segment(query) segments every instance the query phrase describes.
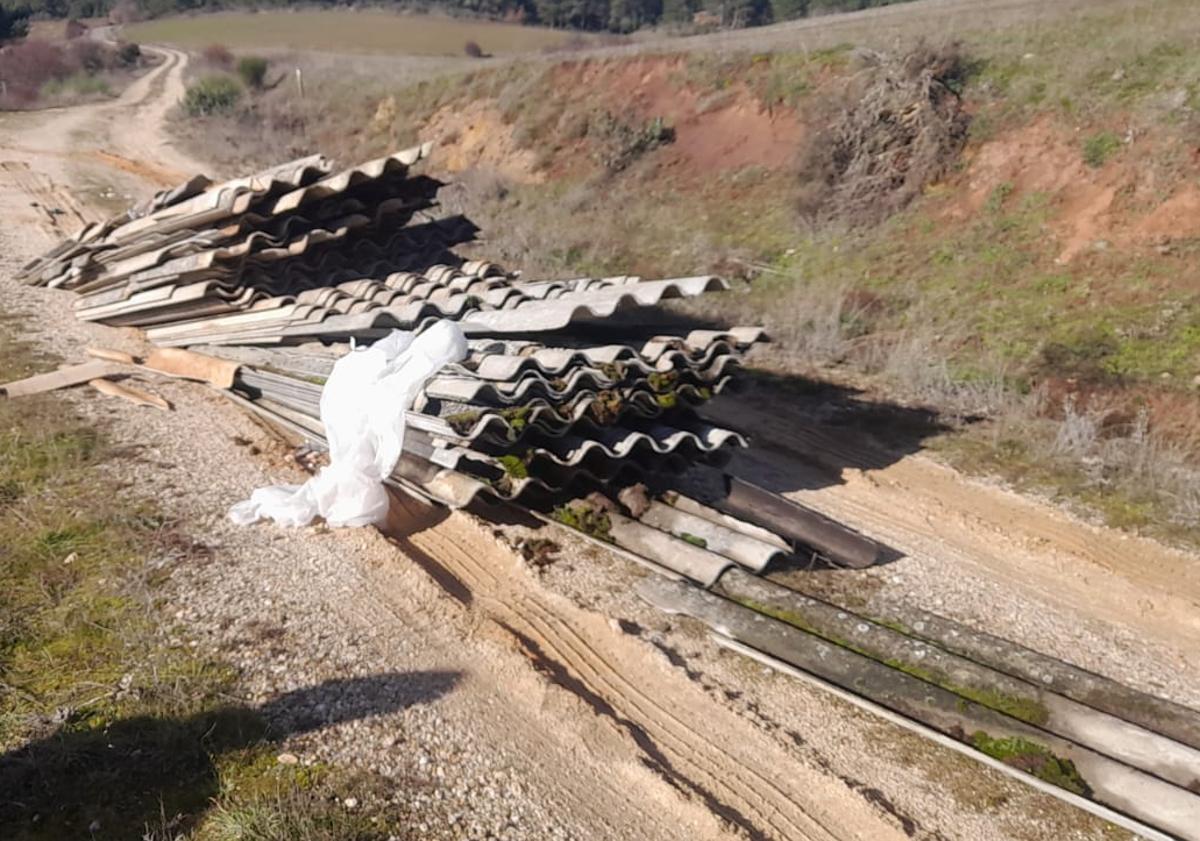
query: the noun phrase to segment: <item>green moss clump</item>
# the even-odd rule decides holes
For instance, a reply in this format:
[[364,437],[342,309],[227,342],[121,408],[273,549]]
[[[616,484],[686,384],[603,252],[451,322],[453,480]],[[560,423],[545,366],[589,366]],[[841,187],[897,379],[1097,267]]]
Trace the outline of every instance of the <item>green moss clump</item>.
[[665,372],[654,372],[649,374],[647,378],[648,384],[653,391],[661,393],[669,391],[676,383],[679,377],[678,372],[672,370]]
[[704,538],[685,532],[678,534],[679,538],[687,542],[700,548],[707,548],[707,542]]
[[597,393],[595,400],[589,405],[588,411],[597,423],[604,425],[609,425],[616,422],[623,407],[623,402],[619,392],[612,390],[603,390]]
[[1049,714],[1045,707],[1035,699],[1021,697],[993,690],[975,687],[955,686],[944,683],[939,683],[945,688],[967,699],[1025,722],[1040,726],[1048,720]]
[[461,435],[468,435],[481,417],[481,412],[475,410],[471,410],[448,415],[442,419],[456,432]]
[[1081,796],[1091,795],[1091,790],[1071,760],[1057,756],[1045,746],[1021,737],[993,738],[983,731],[977,731],[970,737],[970,744],[978,750],[1013,767],[1023,770],[1045,781]]
[[611,535],[611,521],[606,513],[586,503],[569,503],[556,507],[553,513],[553,517],[562,524],[603,541],[613,543],[614,541]]
[[876,624],[880,625],[901,634],[908,636],[915,636],[914,632],[904,624],[896,620],[881,617],[869,616],[868,619]]
[[512,479],[517,480],[528,478],[529,475],[527,463],[521,457],[514,454],[506,454],[497,458],[497,461],[505,471],[506,475]]
[[[748,598],[731,596],[732,600],[741,605],[764,615],[778,620],[825,639],[830,638],[820,632],[813,626],[800,614],[753,600]],[[840,644],[838,640],[829,640]]]
[[528,425],[528,421],[531,410],[529,406],[520,406],[501,410],[499,413],[508,423],[513,433],[519,434],[525,430]]
[[[938,685],[942,685],[936,674],[931,671],[897,659],[890,658],[880,661],[885,665],[910,676],[931,684]],[[873,656],[868,653],[867,656]]]
[[675,408],[678,404],[678,398],[676,392],[669,392],[656,395],[656,401],[660,408],[667,410]]
[[598,363],[595,367],[608,379],[614,382],[618,382],[624,378],[624,367],[618,363]]

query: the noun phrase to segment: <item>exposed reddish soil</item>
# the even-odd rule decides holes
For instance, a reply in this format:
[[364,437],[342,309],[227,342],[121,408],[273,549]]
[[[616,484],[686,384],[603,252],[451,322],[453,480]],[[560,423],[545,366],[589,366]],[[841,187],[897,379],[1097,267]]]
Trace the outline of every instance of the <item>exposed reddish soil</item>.
[[1164,240],[1200,237],[1200,188],[1193,183],[1181,186],[1177,192],[1137,223],[1134,229],[1135,236],[1147,240]]
[[[601,93],[589,99],[590,111],[606,111],[635,127],[660,117],[675,130],[675,140],[658,153],[658,165],[690,179],[702,179],[713,173],[757,166],[772,170],[785,169],[792,165],[804,137],[804,127],[795,109],[766,109],[750,89],[742,85],[706,94],[696,91],[683,76],[684,62],[679,58],[657,57],[629,62],[575,62],[553,68],[553,95],[569,97],[571,92],[584,89]],[[496,102],[487,99],[445,106],[433,115],[422,131],[422,139],[435,141],[434,165],[452,173],[474,168],[488,169],[519,183],[535,183],[577,169],[581,158],[590,166],[590,142],[571,138],[546,139],[547,146],[557,143],[556,159],[549,160],[537,150],[520,147]],[[575,105],[564,103],[564,120]]]
[[950,218],[965,219],[980,211],[995,190],[1009,184],[1015,198],[1041,193],[1050,197],[1052,212],[1049,224],[1059,246],[1058,263],[1069,263],[1100,242],[1126,247],[1158,246],[1175,239],[1200,237],[1200,187],[1186,183],[1172,190],[1164,190],[1164,180],[1153,166],[1145,166],[1149,151],[1155,150],[1161,140],[1151,137],[1138,137],[1135,146],[1097,169],[1084,163],[1082,133],[1043,115],[1028,125],[1004,133],[969,152],[965,189],[947,210]]
[[554,83],[557,90],[583,89],[607,92],[601,99],[616,114],[646,122],[659,116],[676,130],[675,142],[663,152],[665,165],[680,165],[701,174],[753,166],[777,169],[793,164],[805,133],[799,114],[793,109],[766,109],[752,91],[740,83],[721,91],[704,94],[686,83],[684,59],[676,57],[652,57],[636,61],[610,62],[585,62],[560,65],[555,71]]
[[422,140],[433,141],[432,165],[453,174],[474,168],[487,169],[518,183],[538,183],[544,180],[545,175],[537,170],[538,156],[534,150],[520,148],[514,138],[513,126],[506,123],[498,107],[491,102],[476,101],[461,105],[446,106],[434,114],[422,131]]

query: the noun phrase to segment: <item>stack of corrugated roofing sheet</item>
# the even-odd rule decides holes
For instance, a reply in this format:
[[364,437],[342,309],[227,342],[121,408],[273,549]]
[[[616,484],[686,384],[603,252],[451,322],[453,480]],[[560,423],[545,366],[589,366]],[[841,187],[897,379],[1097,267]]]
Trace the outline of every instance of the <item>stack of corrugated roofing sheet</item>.
[[[470,340],[468,357],[430,379],[408,413],[404,453],[391,481],[417,495],[454,507],[466,506],[482,496],[518,503],[663,568],[712,580],[732,563],[761,571],[770,559],[792,551],[786,539],[744,520],[711,509],[679,491],[699,464],[712,471],[727,462],[730,449],[747,445],[743,435],[703,420],[692,408],[730,387],[740,350],[760,336],[756,329],[730,331],[694,331],[683,337],[658,337],[636,346],[556,347],[530,341]],[[347,346],[305,346],[294,348],[210,346],[197,349],[242,363],[233,391],[235,398],[268,420],[318,444],[325,443],[319,404],[324,381]],[[645,505],[623,505],[621,493],[639,487]]]
[[[747,444],[742,435],[703,420],[693,408],[728,388],[742,350],[763,337],[760,329],[694,330],[682,336],[660,336],[660,316],[637,317],[667,300],[726,290],[726,282],[710,275],[648,281],[632,276],[529,281],[485,261],[464,259],[454,249],[478,234],[468,218],[437,214],[438,181],[409,171],[429,150],[421,146],[338,172],[317,155],[215,186],[199,177],[103,224],[90,227],[25,268],[27,282],[73,289],[79,318],[146,329],[149,340],[161,346],[201,346],[243,362],[232,394],[253,410],[314,441],[322,441],[319,396],[343,342],[371,340],[396,329],[419,331],[442,319],[456,320],[470,340],[470,357],[429,380],[410,411],[404,454],[393,480],[417,494],[459,507],[482,495],[523,504],[545,515],[587,492],[606,489],[609,503],[602,515],[568,514],[566,520],[604,522],[605,538],[642,555],[671,551],[692,568],[714,569],[737,560],[684,541],[662,542],[674,527],[704,514],[675,512],[662,493],[687,500],[684,478],[702,467],[718,477],[731,449]],[[747,528],[743,514],[711,520],[712,540],[761,561],[787,547],[787,540],[755,534],[750,550],[721,530]],[[619,508],[619,489],[637,485],[658,498],[647,507]]]
[[429,150],[424,145],[335,173],[326,159],[315,155],[216,186],[198,177],[102,224],[91,226],[23,269],[27,282],[73,289],[81,295],[75,306],[80,319],[150,328],[149,336],[156,344],[178,346],[199,342],[230,344],[290,344],[316,337],[326,341],[376,337],[394,329],[421,329],[437,318],[455,318],[471,336],[508,335],[562,329],[573,322],[607,318],[617,312],[725,287],[718,278],[700,277],[644,282],[633,276],[548,282],[522,282],[484,261],[464,261],[453,248],[474,238],[479,230],[463,216],[438,216],[436,197],[441,182],[409,171]]

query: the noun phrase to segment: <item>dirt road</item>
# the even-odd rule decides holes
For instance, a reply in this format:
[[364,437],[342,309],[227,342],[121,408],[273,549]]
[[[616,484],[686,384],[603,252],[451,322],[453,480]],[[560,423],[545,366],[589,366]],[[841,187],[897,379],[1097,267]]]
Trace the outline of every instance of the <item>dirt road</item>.
[[[299,755],[361,765],[396,778],[396,796],[428,820],[428,837],[581,838],[987,839],[1096,838],[1108,831],[1099,822],[804,686],[718,651],[689,623],[655,614],[629,594],[640,572],[606,554],[568,543],[562,560],[542,572],[529,569],[509,545],[525,529],[397,503],[391,539],[369,530],[234,528],[223,512],[257,486],[299,476],[276,439],[218,395],[196,385],[170,382],[156,386],[177,408],[167,415],[72,395],[81,410],[108,421],[116,438],[137,452],[121,468],[137,493],[151,496],[211,551],[208,561],[176,567],[168,587],[179,630],[242,668],[247,699],[256,702],[333,677],[374,674],[453,675],[451,691],[356,723],[335,725],[297,738],[286,747]],[[1179,700],[1199,704],[1196,559],[1076,521],[1050,508],[962,478],[920,455],[879,459],[821,425],[741,415],[759,427],[763,449],[750,456],[751,469],[779,473],[801,499],[891,544],[903,557],[873,572],[811,574],[864,597],[909,599]],[[10,271],[64,232],[201,168],[172,148],[162,121],[182,90],[183,55],[167,51],[165,62],[111,103],[0,118],[0,311],[25,314],[28,334],[73,360],[90,344],[137,350],[137,335],[73,320],[69,294],[16,286]]]
[[18,228],[27,234],[37,232],[48,242],[75,230],[84,222],[97,220],[128,204],[131,197],[176,183],[202,167],[172,146],[165,130],[165,114],[182,97],[185,53],[160,47],[161,64],[129,86],[114,102],[0,115],[3,144],[0,148],[0,211],[10,228]]

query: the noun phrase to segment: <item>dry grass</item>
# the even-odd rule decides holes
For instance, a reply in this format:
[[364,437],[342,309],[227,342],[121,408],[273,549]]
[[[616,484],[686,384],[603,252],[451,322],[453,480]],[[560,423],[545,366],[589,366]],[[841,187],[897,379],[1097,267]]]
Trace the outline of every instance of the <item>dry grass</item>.
[[[109,462],[132,455],[113,452],[92,423],[78,416],[62,394],[0,400],[0,836],[8,841],[54,841],[65,838],[215,841],[236,838],[324,841],[406,838],[408,822],[382,805],[396,783],[325,766],[280,766],[260,710],[228,704],[237,689],[237,675],[228,666],[188,645],[188,632],[164,614],[162,585],[176,564],[204,564],[208,553],[116,478]],[[52,368],[56,362],[13,338],[23,321],[0,316],[0,382]],[[349,789],[365,802],[351,813],[335,801]]]
[[126,26],[126,36],[139,42],[160,43],[196,48],[219,42],[235,50],[273,48],[350,53],[369,53],[438,56],[462,56],[465,42],[473,41],[489,54],[504,55],[533,52],[561,45],[570,37],[561,31],[510,24],[424,15],[408,15],[368,10],[282,12],[227,12],[200,16],[167,18]]

